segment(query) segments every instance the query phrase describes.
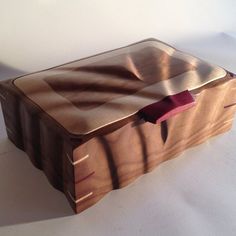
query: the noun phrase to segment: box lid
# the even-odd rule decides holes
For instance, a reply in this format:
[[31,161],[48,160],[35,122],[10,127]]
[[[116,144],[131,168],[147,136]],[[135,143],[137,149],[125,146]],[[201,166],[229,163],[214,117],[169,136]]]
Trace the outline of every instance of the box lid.
[[212,65],[197,58],[182,52],[164,43],[154,39],[149,39],[128,46],[69,63],[56,67],[17,78],[13,81],[14,85],[26,96],[37,105],[62,126],[70,133],[76,135],[84,135],[89,134],[101,128],[119,121],[138,113],[140,110],[149,105],[162,100],[166,97],[201,87],[211,82],[222,78],[226,75],[226,71],[218,66]]

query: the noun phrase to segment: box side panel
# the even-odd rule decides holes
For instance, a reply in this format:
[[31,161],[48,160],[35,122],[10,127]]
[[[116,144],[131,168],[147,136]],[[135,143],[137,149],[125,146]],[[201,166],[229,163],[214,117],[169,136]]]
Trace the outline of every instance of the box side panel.
[[52,186],[61,191],[64,192],[74,210],[75,210],[75,205],[68,194],[68,190],[74,192],[74,185],[70,180],[69,175],[73,178],[74,172],[74,168],[68,168],[68,161],[66,153],[72,153],[72,144],[68,138],[63,134],[59,130],[52,121],[48,120],[44,113],[19,93],[10,83],[2,83],[0,87],[2,109],[8,137],[17,147],[26,152],[34,166],[40,169],[44,172]]
[[176,156],[183,151],[188,148],[201,143],[205,141],[212,136],[228,131],[231,127],[236,109],[236,79],[232,79],[194,92],[193,96],[196,98],[196,105],[188,110],[178,114],[159,124],[144,123],[132,122],[108,134],[95,137],[73,151],[73,157],[75,172],[74,178],[75,188],[74,198],[77,212],[81,212],[101,199],[105,194],[113,189],[121,188],[132,182],[140,176],[150,171],[161,163]]

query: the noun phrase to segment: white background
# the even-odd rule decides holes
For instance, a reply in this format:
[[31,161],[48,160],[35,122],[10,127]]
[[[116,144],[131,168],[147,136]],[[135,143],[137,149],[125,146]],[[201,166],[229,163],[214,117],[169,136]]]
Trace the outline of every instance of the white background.
[[[0,116],[0,236],[15,235],[167,235],[236,235],[236,124],[230,132],[212,139],[206,143],[187,151],[176,159],[167,162],[123,189],[111,192],[97,204],[78,215],[74,215],[64,195],[51,187],[43,173],[32,165],[26,155],[7,140],[2,116]],[[42,69],[129,44],[150,37],[154,37],[171,44],[180,49],[217,64],[236,73],[236,1],[204,0],[195,1],[189,0],[172,1],[148,0],[142,1],[138,0],[116,1],[108,0],[66,1],[58,0],[4,1],[0,0],[0,79],[8,78],[28,72]]]

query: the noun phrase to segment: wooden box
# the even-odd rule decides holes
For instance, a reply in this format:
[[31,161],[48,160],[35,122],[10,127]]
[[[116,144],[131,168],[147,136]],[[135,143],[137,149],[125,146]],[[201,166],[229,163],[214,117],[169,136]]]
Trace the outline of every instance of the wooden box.
[[35,73],[4,81],[0,83],[0,97],[8,138],[19,148],[25,151],[34,165],[44,171],[51,184],[65,194],[74,211],[78,213],[93,205],[107,193],[114,189],[122,188],[132,182],[139,176],[150,171],[162,162],[174,157],[187,148],[203,142],[210,137],[224,132],[230,129],[236,107],[236,80],[233,74],[219,67],[208,63],[180,51],[164,43],[154,39],[149,39],[131,45]]

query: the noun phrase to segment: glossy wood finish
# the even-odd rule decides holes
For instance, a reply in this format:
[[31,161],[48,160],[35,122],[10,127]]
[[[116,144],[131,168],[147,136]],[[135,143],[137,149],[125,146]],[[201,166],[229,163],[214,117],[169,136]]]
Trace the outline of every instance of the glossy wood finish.
[[158,102],[168,96],[175,95],[184,91],[199,88],[208,83],[210,83],[226,76],[226,71],[218,66],[203,61],[180,51],[162,42],[152,39],[148,39],[125,47],[73,62],[64,65],[16,78],[13,83],[23,94],[31,100],[53,119],[66,129],[70,133],[76,135],[85,136],[94,132],[98,131],[109,124],[117,123],[132,116],[148,105]]
[[114,189],[122,188],[132,182],[140,176],[152,170],[159,164],[176,156],[186,149],[205,141],[210,137],[224,132],[230,129],[236,109],[236,80],[233,74],[228,73],[224,77],[193,90],[189,91],[195,99],[195,105],[189,109],[181,112],[157,124],[145,122],[136,114],[126,119],[101,128],[96,132],[84,136],[72,134],[65,129],[47,113],[15,87],[12,80],[5,81],[0,84],[0,98],[8,137],[15,145],[26,152],[35,166],[44,171],[51,184],[65,194],[74,211],[78,213],[93,205],[107,193]]
[[[105,135],[95,137],[74,150],[73,155],[73,160],[76,164],[73,166],[74,170],[74,178],[75,188],[72,194],[73,198],[79,200],[75,205],[76,212],[80,212],[95,203],[107,193],[113,189],[121,188],[132,182],[138,177],[152,170],[159,164],[176,156],[187,148],[194,146],[203,142],[212,136],[222,133],[229,130],[232,124],[234,114],[236,110],[236,106],[228,106],[236,101],[236,79],[226,80],[213,86],[209,86],[192,92],[196,99],[196,106],[193,107],[159,124],[136,122],[129,123],[119,129]],[[83,160],[80,162],[76,161]]]

